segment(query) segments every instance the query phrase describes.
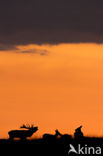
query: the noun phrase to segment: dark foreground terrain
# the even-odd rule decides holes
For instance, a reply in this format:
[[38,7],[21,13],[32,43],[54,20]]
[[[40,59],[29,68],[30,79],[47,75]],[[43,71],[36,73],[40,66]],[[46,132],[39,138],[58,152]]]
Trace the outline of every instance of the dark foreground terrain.
[[[42,139],[26,140],[25,141],[21,140],[7,140],[1,139],[0,142],[0,151],[4,153],[2,155],[21,155],[31,155],[38,156],[40,155],[47,156],[45,155],[50,156],[48,155],[56,156],[63,155],[61,156],[76,155],[100,155],[100,152],[98,148],[99,146],[101,149],[101,153],[103,156],[103,148],[102,150],[103,144],[103,138],[90,138],[84,137],[86,138],[75,140],[76,139],[64,140],[66,139],[62,140],[61,139],[51,140],[47,141]],[[72,148],[73,146],[75,148],[77,152],[78,152],[78,147],[79,145],[81,149],[82,147],[82,151],[80,151],[80,153],[77,153],[72,152],[68,153]],[[89,149],[89,147],[92,147],[92,149]],[[72,145],[72,147],[70,146]]]

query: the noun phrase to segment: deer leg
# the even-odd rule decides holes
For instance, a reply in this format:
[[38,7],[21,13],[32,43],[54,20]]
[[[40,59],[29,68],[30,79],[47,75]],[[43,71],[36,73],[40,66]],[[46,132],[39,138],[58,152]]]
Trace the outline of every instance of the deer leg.
[[20,139],[23,141],[27,140],[26,139],[26,137],[21,137]]
[[9,140],[13,140],[14,137],[11,135],[9,135]]

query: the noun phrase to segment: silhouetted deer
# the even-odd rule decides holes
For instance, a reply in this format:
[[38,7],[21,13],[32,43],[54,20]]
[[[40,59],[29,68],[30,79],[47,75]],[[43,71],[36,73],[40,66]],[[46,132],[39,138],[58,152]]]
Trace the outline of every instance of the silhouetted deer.
[[62,140],[62,143],[68,143],[72,138],[72,136],[68,134],[61,134],[57,129],[57,133],[59,137],[60,136],[59,140],[60,139],[61,142]]
[[24,128],[28,130],[12,130],[8,132],[9,136],[9,139],[13,140],[11,139],[15,138],[19,138],[23,140],[24,140],[28,137],[31,137],[33,134],[34,133],[38,130],[38,127],[34,127],[32,124],[31,126],[27,125],[29,126],[23,125],[19,128]]
[[58,134],[59,136],[58,130],[55,130],[55,134],[54,135],[52,134],[47,134],[47,133],[43,135],[44,142],[45,140],[48,144],[49,143],[51,142],[51,143],[55,141],[56,141]]
[[78,127],[76,130],[75,128],[74,138],[76,139],[80,139],[78,140],[83,139],[83,132],[81,130],[82,126]]

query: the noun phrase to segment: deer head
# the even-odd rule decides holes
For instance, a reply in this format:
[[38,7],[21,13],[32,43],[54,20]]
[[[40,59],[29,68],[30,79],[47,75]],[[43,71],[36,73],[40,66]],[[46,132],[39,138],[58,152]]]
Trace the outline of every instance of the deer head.
[[34,131],[36,132],[38,129],[38,127],[34,127],[34,125],[31,125],[31,127],[28,123],[27,125],[23,124],[20,128],[23,128]]

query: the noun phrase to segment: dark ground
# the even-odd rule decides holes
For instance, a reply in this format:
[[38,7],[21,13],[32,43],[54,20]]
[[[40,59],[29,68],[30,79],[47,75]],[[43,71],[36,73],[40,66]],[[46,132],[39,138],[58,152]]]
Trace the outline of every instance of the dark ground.
[[[39,156],[40,155],[47,156],[51,155],[54,156],[58,156],[62,155],[63,156],[73,155],[77,155],[79,154],[72,153],[68,154],[68,152],[70,148],[69,144],[71,144],[77,149],[78,144],[82,144],[80,145],[83,146],[87,145],[89,147],[98,147],[98,146],[102,148],[103,144],[103,138],[95,138],[85,137],[85,138],[81,140],[77,139],[79,140],[72,139],[68,140],[63,140],[59,139],[53,140],[49,142],[47,142],[42,139],[26,140],[24,141],[20,140],[16,140],[12,141],[3,139],[0,140],[0,151],[3,152],[3,155],[7,155],[7,153],[11,155],[29,155]],[[91,155],[93,154],[88,154]],[[81,155],[80,153],[79,155]],[[84,155],[86,155],[85,153]]]

